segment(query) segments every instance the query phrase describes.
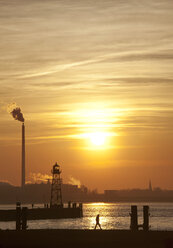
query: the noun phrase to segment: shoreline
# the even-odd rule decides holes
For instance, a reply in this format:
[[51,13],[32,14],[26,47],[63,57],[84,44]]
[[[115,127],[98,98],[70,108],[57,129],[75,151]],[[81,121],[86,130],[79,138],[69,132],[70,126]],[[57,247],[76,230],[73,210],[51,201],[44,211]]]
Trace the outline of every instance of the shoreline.
[[[79,202],[83,204],[99,203],[110,204],[122,204],[126,203],[131,204],[157,204],[161,203],[165,204],[166,203],[171,204],[173,203],[173,199],[171,200],[164,200],[166,201],[158,200],[123,200],[107,201],[99,200],[97,201],[72,201],[72,203],[75,202],[79,203]],[[9,206],[7,205],[14,206],[12,205],[16,206],[16,202],[0,202],[0,205],[3,206]],[[36,206],[40,205],[44,206],[45,202],[34,202],[34,206]],[[32,206],[33,202],[29,202],[25,201],[27,202],[22,202],[22,205],[28,205]],[[65,201],[64,204],[67,205],[68,205],[68,201]]]
[[69,248],[73,247],[78,248],[87,248],[98,247],[111,248],[115,247],[120,248],[164,248],[173,248],[173,231],[141,231],[119,230],[91,230],[87,229],[83,230],[75,229],[76,230],[68,229],[34,229],[30,230],[21,231],[11,230],[0,230],[0,248],[19,247],[28,247],[26,248],[34,247],[47,248],[58,247],[63,248],[67,247]]

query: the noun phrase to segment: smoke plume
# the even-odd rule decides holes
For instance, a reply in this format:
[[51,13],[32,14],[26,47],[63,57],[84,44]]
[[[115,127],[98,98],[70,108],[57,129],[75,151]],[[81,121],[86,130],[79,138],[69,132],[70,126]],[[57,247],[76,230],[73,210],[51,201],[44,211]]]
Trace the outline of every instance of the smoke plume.
[[68,183],[73,185],[77,185],[80,189],[81,186],[81,182],[77,179],[71,176],[70,175]]
[[47,181],[52,179],[52,176],[46,174],[36,173],[30,173],[30,176],[31,182],[35,183],[42,182],[47,182]]
[[[24,118],[22,113],[20,107],[14,107],[16,108],[12,108],[14,109],[10,111],[10,112],[14,119],[19,121],[24,122]],[[11,105],[14,106],[15,106],[15,104]]]

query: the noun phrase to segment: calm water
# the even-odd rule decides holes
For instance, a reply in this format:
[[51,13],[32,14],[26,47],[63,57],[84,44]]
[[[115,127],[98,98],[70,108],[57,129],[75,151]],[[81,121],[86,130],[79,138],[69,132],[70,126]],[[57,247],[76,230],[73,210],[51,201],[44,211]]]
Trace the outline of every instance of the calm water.
[[[95,218],[98,213],[100,214],[100,222],[103,229],[129,229],[130,223],[130,216],[129,216],[131,205],[137,205],[138,207],[139,224],[142,224],[143,220],[142,214],[143,216],[142,209],[143,205],[150,205],[150,224],[152,230],[173,230],[173,203],[148,203],[150,204],[144,203],[89,203],[87,204],[83,204],[83,210],[84,216],[83,218],[75,219],[48,220],[28,221],[28,228],[31,229],[48,229],[46,228],[53,229],[55,228],[60,229],[93,229],[95,225]],[[0,222],[0,229],[15,229],[15,223],[13,222]],[[10,209],[16,207],[13,205],[0,205],[0,209]],[[37,205],[34,207],[42,207],[42,205]]]

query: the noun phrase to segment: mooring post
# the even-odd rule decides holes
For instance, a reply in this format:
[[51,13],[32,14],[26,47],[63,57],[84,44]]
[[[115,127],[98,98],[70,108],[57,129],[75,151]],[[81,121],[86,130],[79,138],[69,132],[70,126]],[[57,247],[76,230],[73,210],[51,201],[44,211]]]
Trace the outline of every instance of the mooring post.
[[136,205],[132,205],[131,208],[131,214],[130,212],[131,219],[130,228],[133,232],[134,231],[138,230],[138,219],[137,210],[137,206]]
[[74,201],[73,206],[73,208],[76,208],[76,203]]
[[71,208],[71,201],[68,201],[68,208]]
[[81,203],[79,203],[80,213],[80,217],[83,217],[83,204]]
[[149,214],[150,216],[149,211],[149,206],[143,206],[143,229],[144,231],[148,231],[149,229]]
[[20,202],[16,202],[16,230],[21,230],[21,203]]
[[27,207],[23,207],[22,210],[22,230],[26,230],[27,228]]

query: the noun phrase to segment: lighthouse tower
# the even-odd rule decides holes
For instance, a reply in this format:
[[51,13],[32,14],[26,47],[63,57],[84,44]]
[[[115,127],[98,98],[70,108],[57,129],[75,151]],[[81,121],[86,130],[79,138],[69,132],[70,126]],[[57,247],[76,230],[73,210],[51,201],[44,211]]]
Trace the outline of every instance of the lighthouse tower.
[[62,182],[60,175],[61,174],[60,167],[56,162],[51,172],[52,172],[52,179],[51,190],[51,194],[50,207],[63,207],[62,198],[61,184]]

